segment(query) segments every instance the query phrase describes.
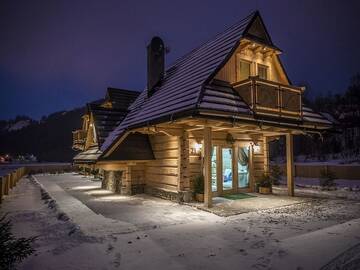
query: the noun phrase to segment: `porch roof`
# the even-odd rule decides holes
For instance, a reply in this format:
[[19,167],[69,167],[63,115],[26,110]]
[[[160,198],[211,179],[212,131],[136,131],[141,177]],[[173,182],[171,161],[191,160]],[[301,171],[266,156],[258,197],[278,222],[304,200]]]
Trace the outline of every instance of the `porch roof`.
[[74,163],[95,163],[101,154],[102,153],[97,146],[93,147],[92,147],[85,151],[83,151],[77,154],[73,159]]

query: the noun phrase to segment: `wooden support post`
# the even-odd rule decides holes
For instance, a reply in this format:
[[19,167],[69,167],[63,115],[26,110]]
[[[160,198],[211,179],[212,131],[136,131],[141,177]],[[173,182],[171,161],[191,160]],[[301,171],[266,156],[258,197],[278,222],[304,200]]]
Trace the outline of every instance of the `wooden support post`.
[[290,196],[294,196],[294,168],[293,149],[293,135],[291,134],[286,134],[286,148],[287,168],[287,179],[288,195]]
[[133,195],[132,192],[132,168],[129,164],[124,171],[122,173],[122,181],[121,194],[124,195]]
[[15,181],[14,172],[11,172],[10,175],[10,189],[12,189],[15,185]]
[[10,174],[9,174],[5,176],[5,186],[4,195],[8,195],[9,194],[10,184],[10,179],[11,181],[10,177],[11,178]]
[[254,174],[254,150],[252,145],[251,144],[249,151],[249,182],[250,190],[251,192],[255,192],[255,184],[256,180]]
[[212,195],[211,174],[211,160],[212,138],[212,133],[211,135],[212,130],[211,127],[205,127],[204,130],[204,143],[203,147],[204,151],[203,150],[204,156],[204,203],[205,207],[212,207]]
[[5,185],[4,185],[6,178],[7,177],[4,176],[0,177],[0,204],[1,204],[3,197],[4,193]]
[[268,141],[269,141],[268,137],[264,136],[263,139],[263,145],[264,161],[264,173],[267,174],[270,172],[270,167],[269,150],[269,145]]
[[178,181],[177,190],[180,191],[189,190],[190,188],[190,182],[189,173],[190,167],[189,162],[189,143],[188,132],[184,131],[182,135],[178,137],[179,154],[178,161]]

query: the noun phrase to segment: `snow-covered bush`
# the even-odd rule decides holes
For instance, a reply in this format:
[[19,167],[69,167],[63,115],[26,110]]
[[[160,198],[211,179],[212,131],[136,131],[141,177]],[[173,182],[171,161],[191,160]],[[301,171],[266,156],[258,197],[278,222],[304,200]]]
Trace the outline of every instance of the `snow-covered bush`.
[[11,230],[12,226],[11,221],[6,219],[6,215],[0,218],[0,269],[15,269],[15,264],[20,262],[32,254],[36,250],[32,246],[33,242],[35,241],[36,237],[26,238],[17,238],[12,234]]

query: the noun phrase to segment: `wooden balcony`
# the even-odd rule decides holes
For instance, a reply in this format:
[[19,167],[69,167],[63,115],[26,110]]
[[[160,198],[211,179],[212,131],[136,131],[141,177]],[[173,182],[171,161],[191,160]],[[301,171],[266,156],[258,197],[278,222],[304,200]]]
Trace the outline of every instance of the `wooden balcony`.
[[73,131],[73,144],[72,148],[76,150],[84,150],[84,148],[86,140],[86,131],[84,130],[77,130]]
[[233,87],[256,114],[260,114],[278,117],[283,117],[287,118],[300,119],[302,118],[302,95],[304,88],[295,86],[285,85],[270,81],[260,79],[257,77],[249,77],[249,79],[233,84]]

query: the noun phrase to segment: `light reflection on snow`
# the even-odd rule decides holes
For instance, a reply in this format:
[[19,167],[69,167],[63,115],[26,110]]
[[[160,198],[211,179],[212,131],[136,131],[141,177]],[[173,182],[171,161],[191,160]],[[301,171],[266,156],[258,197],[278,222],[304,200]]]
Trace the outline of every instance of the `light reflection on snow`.
[[98,186],[92,186],[86,185],[88,186],[77,186],[70,189],[75,190],[84,190],[84,191],[88,190],[92,190],[96,188],[98,188]]
[[99,197],[94,200],[98,201],[129,201],[129,197],[128,196],[114,195],[113,196],[109,196]]
[[102,195],[113,194],[113,192],[106,190],[100,189],[96,189],[98,190],[93,190],[87,191],[84,193],[91,195]]

